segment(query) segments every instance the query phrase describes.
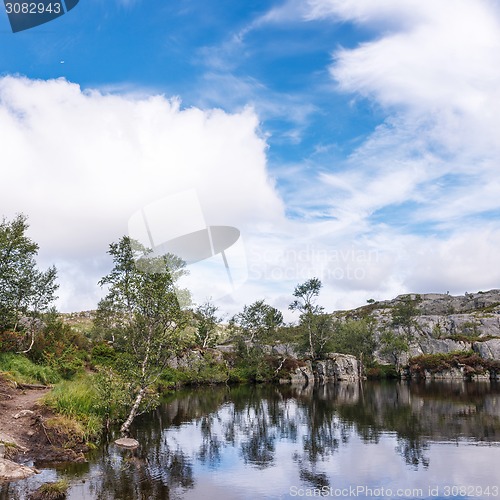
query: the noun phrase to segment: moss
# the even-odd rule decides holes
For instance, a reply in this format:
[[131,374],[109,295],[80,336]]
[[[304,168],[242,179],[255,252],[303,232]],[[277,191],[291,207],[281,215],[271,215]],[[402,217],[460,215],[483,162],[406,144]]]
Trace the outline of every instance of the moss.
[[453,340],[459,342],[466,342],[470,343],[475,342],[484,342],[493,339],[497,339],[499,338],[491,335],[481,336],[471,336],[460,334],[455,334],[457,335],[452,335],[445,337],[446,339]]

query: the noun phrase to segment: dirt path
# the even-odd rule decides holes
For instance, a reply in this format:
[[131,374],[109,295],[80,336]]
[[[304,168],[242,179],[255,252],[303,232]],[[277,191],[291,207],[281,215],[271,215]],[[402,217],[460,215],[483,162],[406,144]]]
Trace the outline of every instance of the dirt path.
[[82,437],[75,436],[65,422],[54,423],[62,417],[56,416],[50,409],[42,405],[40,399],[51,389],[19,389],[0,376],[0,442],[16,444],[15,448],[9,445],[6,449],[7,458],[20,462],[33,460],[36,464],[50,462],[78,462],[85,461],[84,453],[90,450]]
[[[0,377],[0,441],[15,443],[24,451],[30,450],[32,446],[32,437],[36,434],[36,430],[33,425],[34,418],[40,414],[41,408],[37,401],[47,393],[50,389],[21,389],[17,388]],[[25,416],[14,418],[14,416],[19,414],[22,410],[28,410],[34,413],[29,413]]]

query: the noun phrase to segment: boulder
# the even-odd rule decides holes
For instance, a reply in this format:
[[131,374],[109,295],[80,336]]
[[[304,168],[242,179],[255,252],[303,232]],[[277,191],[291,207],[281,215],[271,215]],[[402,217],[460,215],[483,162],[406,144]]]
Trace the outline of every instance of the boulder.
[[9,481],[15,481],[25,479],[39,472],[33,468],[18,464],[4,458],[0,458],[0,481],[8,482]]
[[482,358],[487,359],[494,360],[492,359],[500,360],[500,339],[493,339],[488,341],[480,342],[473,342],[473,350],[479,354]]
[[292,373],[290,378],[290,382],[295,385],[303,385],[314,382],[314,375],[310,361],[306,361],[305,366],[300,367],[296,368],[294,372]]

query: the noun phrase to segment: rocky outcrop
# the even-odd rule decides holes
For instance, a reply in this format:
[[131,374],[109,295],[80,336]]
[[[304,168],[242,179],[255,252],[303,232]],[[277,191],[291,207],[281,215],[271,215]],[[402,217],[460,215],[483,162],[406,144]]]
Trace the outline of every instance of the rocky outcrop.
[[[487,360],[500,360],[500,290],[496,289],[487,292],[467,293],[463,296],[454,296],[447,294],[412,294],[399,296],[392,300],[374,302],[354,310],[334,315],[340,318],[350,318],[357,319],[369,317],[374,321],[376,338],[380,344],[375,353],[376,360],[381,363],[406,365],[410,357],[443,353],[468,352],[474,350],[478,355]],[[411,339],[408,352],[400,352],[397,356],[389,349],[384,351],[380,342],[383,333],[388,330]],[[407,304],[412,304],[411,315],[404,318],[407,322],[394,319],[393,311],[408,312]],[[456,372],[443,375],[444,379],[460,375]],[[492,377],[496,377],[496,373],[492,373]]]
[[326,360],[318,360],[313,363],[313,371],[315,379],[320,382],[326,382],[330,381],[334,382],[343,381],[357,381],[359,378],[359,368],[357,359],[354,356],[350,355],[334,353],[329,353]]
[[354,356],[350,355],[335,353],[329,353],[324,360],[309,361],[305,361],[304,366],[297,367],[292,373],[289,379],[280,380],[283,383],[290,383],[300,385],[312,384],[316,382],[322,383],[327,382],[354,382],[359,380],[359,365],[357,360]]
[[284,383],[291,383],[295,385],[306,385],[314,383],[314,374],[312,369],[312,365],[310,361],[306,361],[303,366],[297,367],[291,374],[289,379],[283,379],[279,382]]

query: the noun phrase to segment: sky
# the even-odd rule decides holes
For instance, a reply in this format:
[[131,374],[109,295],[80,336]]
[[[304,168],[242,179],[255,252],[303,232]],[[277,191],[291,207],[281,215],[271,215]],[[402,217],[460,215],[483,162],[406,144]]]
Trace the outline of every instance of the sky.
[[228,316],[260,298],[285,311],[296,285],[317,276],[323,284],[319,302],[329,311],[360,306],[370,299],[389,299],[403,293],[462,293],[499,288],[500,206],[500,2],[493,0],[376,0],[285,0],[248,2],[183,0],[81,0],[70,12],[48,23],[12,34],[6,13],[0,10],[0,215],[10,219],[18,212],[28,215],[30,236],[40,245],[39,266],[56,265],[60,282],[58,309],[68,312],[95,308],[103,292],[96,283],[112,269],[107,247],[124,235],[135,235],[140,217],[154,230],[155,244],[213,226],[228,226],[239,230],[239,239],[223,247],[231,277],[225,269],[219,247],[204,262],[188,266],[197,304],[210,297]]

